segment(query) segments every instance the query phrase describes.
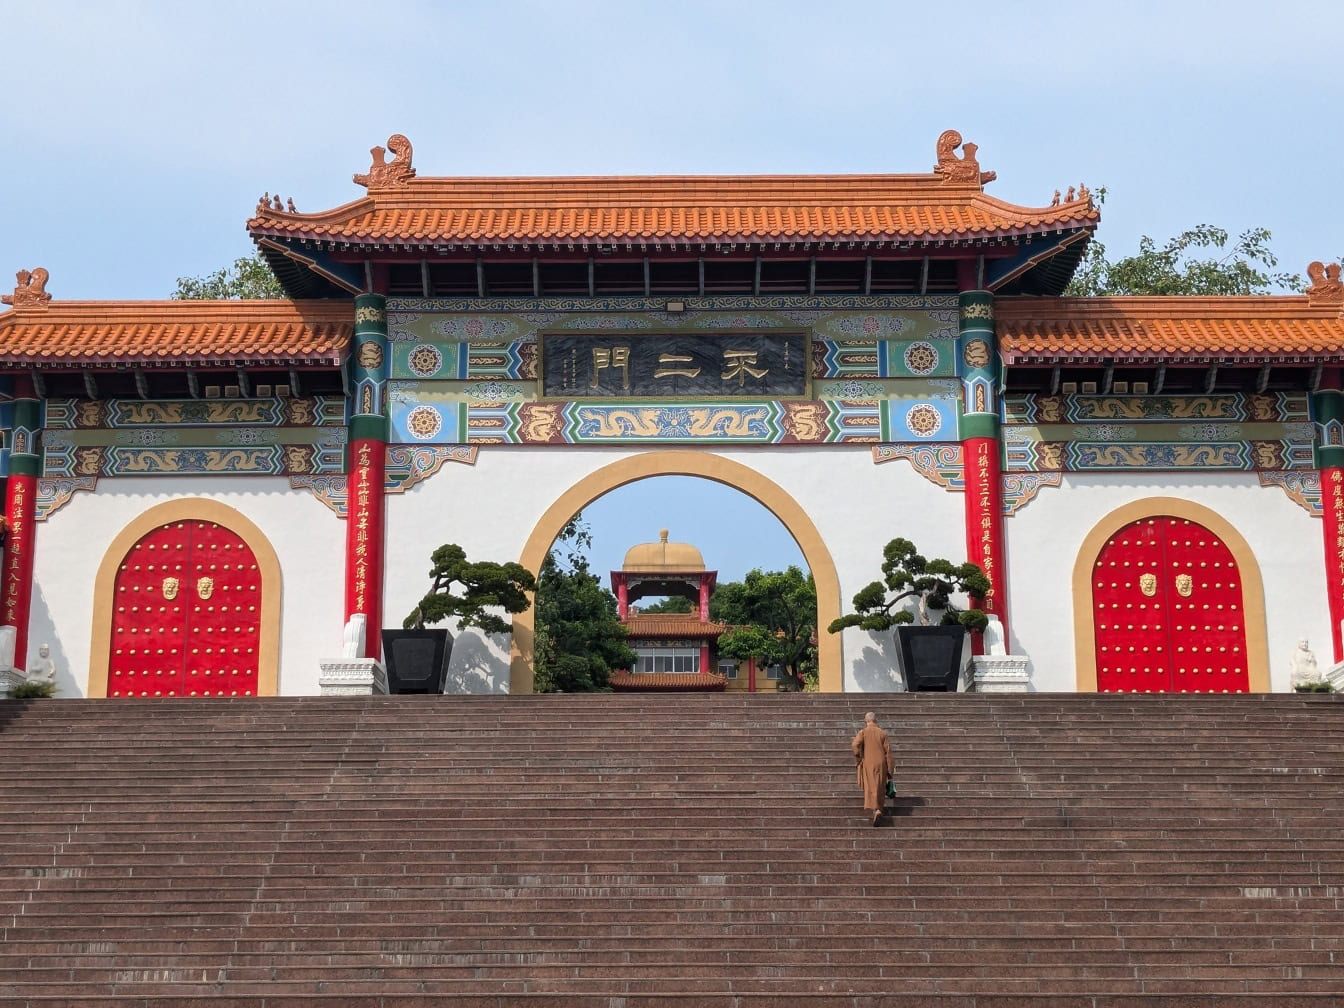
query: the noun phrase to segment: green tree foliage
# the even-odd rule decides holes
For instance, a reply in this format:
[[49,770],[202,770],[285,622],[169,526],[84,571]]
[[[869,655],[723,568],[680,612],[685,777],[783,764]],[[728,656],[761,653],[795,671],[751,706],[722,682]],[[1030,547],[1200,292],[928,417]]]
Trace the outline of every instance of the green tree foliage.
[[694,612],[696,608],[690,600],[682,596],[669,596],[661,601],[647,605],[640,604],[640,612],[644,614],[688,614]]
[[631,667],[638,657],[628,644],[628,630],[619,620],[617,600],[590,571],[585,551],[591,544],[591,534],[578,514],[563,529],[543,562],[538,583],[534,643],[534,689],[538,692],[590,692],[608,689],[611,670]]
[[790,566],[786,571],[765,572],[753,568],[741,582],[728,582],[718,587],[711,600],[711,618],[729,625],[730,629],[719,638],[718,651],[721,656],[742,660],[754,659],[759,666],[780,665],[792,688],[802,689],[816,674],[816,647],[815,643],[817,608],[815,583],[810,573],[806,574],[797,566]]
[[1108,261],[1105,246],[1098,242],[1091,243],[1065,293],[1069,296],[1126,295],[1253,295],[1303,289],[1299,274],[1275,271],[1278,261],[1269,246],[1271,231],[1260,227],[1248,230],[1232,241],[1228,231],[1206,224],[1183,232],[1160,246],[1148,235],[1141,239],[1138,254]]
[[179,277],[172,299],[195,300],[279,299],[285,298],[285,293],[266,262],[258,252],[251,256],[238,258],[231,267],[223,268],[201,277]]
[[909,600],[917,600],[922,624],[930,622],[930,612],[942,612],[942,624],[960,624],[974,630],[982,630],[988,622],[987,614],[978,609],[961,610],[952,603],[951,596],[958,591],[980,599],[989,591],[991,584],[979,566],[971,562],[955,565],[944,559],[925,559],[908,539],[896,538],[886,543],[882,567],[883,581],[870,582],[853,597],[854,612],[833,620],[827,629],[833,634],[853,625],[871,631],[885,631],[898,624],[914,622],[915,613],[901,604]]
[[50,698],[56,696],[57,688],[55,682],[50,680],[27,680],[11,687],[7,695],[12,699]]
[[417,629],[449,619],[456,619],[459,628],[475,627],[492,634],[510,632],[512,624],[489,610],[500,609],[510,614],[526,611],[531,602],[526,593],[536,591],[537,585],[532,573],[518,563],[469,562],[463,549],[456,544],[445,544],[432,553],[431,588],[403,623],[405,629]]

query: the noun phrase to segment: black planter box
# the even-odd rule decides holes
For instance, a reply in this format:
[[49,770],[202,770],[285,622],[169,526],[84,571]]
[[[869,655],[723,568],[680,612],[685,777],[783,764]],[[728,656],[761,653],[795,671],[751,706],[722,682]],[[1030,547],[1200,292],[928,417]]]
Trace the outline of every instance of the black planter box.
[[383,653],[387,676],[389,694],[442,694],[453,639],[446,628],[416,630],[382,629]]
[[960,625],[942,625],[924,626],[902,625],[895,628],[901,663],[907,690],[913,692],[956,692],[962,668],[962,660],[966,628]]

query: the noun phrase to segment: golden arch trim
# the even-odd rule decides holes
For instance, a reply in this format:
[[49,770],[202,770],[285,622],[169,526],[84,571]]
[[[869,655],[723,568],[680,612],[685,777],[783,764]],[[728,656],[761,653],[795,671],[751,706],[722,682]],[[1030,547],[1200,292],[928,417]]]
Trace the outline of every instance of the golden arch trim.
[[95,577],[88,686],[88,697],[106,697],[111,644],[116,573],[126,554],[143,536],[165,524],[188,520],[213,522],[237,534],[254,554],[261,577],[261,630],[258,654],[258,696],[269,696],[278,694],[280,620],[282,581],[278,555],[265,534],[241,512],[221,502],[205,498],[184,498],[163,503],[150,508],[126,525],[108,546]]
[[[843,688],[842,648],[841,635],[825,633],[823,628],[840,615],[840,590],[837,570],[823,539],[806,512],[782,487],[748,466],[705,451],[665,450],[640,454],[602,467],[579,480],[547,509],[527,539],[519,562],[536,573],[559,532],[570,518],[605,493],[647,477],[669,475],[694,476],[712,480],[746,493],[777,517],[798,543],[815,581],[818,604],[818,642],[819,684],[822,692],[841,692]],[[510,661],[510,693],[532,693],[533,684],[534,611],[530,609],[514,616]]]

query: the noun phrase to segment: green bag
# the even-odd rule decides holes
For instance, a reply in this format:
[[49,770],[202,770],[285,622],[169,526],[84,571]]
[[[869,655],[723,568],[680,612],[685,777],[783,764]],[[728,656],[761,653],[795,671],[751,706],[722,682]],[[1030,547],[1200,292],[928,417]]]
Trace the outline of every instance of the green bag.
[[896,791],[894,781],[889,779],[886,785],[886,797],[893,798],[896,796]]

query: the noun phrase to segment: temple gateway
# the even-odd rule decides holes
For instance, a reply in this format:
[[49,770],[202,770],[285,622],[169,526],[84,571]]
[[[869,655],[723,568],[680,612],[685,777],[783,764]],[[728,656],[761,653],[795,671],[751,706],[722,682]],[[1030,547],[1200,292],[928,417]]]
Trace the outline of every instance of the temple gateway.
[[[4,498],[3,624],[22,670],[46,643],[63,695],[98,697],[297,695],[380,689],[380,627],[396,627],[426,589],[430,550],[452,540],[473,559],[516,560],[535,571],[565,521],[603,493],[644,477],[679,473],[723,482],[756,498],[793,533],[815,578],[822,628],[878,573],[882,543],[901,535],[929,555],[977,561],[993,585],[983,605],[1000,619],[1003,645],[974,663],[963,687],[1049,691],[1286,691],[1303,640],[1326,671],[1340,659],[1344,603],[1344,291],[1338,265],[1311,264],[1312,287],[1298,296],[1074,299],[1061,296],[1100,219],[1087,187],[1046,184],[1024,205],[989,196],[975,146],[949,130],[933,146],[933,171],[897,175],[441,178],[420,176],[405,136],[376,148],[351,203],[315,213],[268,193],[246,227],[288,295],[279,301],[61,301],[61,278],[27,262],[0,318]],[[531,691],[533,614],[526,612],[506,640],[458,636],[448,691]],[[820,687],[827,692],[901,689],[892,642],[854,629],[819,636]]]

